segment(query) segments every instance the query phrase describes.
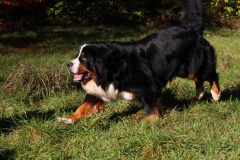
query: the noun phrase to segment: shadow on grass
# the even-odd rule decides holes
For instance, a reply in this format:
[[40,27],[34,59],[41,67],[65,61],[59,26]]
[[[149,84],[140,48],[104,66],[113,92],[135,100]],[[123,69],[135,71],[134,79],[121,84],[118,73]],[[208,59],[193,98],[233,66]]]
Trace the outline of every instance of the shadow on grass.
[[131,115],[136,114],[138,111],[143,109],[144,108],[136,104],[130,104],[128,107],[128,109],[123,111],[119,113],[114,113],[111,117],[110,115],[109,120],[117,122],[121,121],[123,117],[125,117]]
[[15,155],[15,151],[13,150],[6,149],[6,150],[3,149],[2,151],[0,148],[0,159],[3,160],[10,160],[15,158],[13,156]]
[[44,42],[48,42],[49,43],[53,45],[56,45],[53,43],[59,43],[63,42],[67,43],[67,44],[72,42],[75,40],[80,41],[80,42],[95,36],[91,34],[87,35],[86,35],[72,31],[54,31],[51,29],[42,29],[37,28],[35,29],[23,31],[15,31],[12,33],[13,31],[5,31],[1,34],[5,34],[5,36],[4,37],[0,39],[0,43],[4,44],[3,45],[12,47],[17,48],[26,48],[32,45],[39,43],[41,43],[42,44],[38,47],[44,48],[48,47],[49,44],[48,45],[44,44]]
[[221,99],[222,101],[226,101],[230,99],[239,99],[240,97],[240,84],[235,84],[237,85],[230,86],[223,90],[221,94]]
[[62,43],[64,44],[79,45],[84,42],[91,41],[105,40],[108,41],[111,37],[115,39],[120,38],[125,38],[126,36],[131,37],[136,37],[137,39],[136,33],[140,35],[141,34],[149,31],[147,27],[136,26],[132,28],[123,27],[114,27],[110,28],[106,27],[89,27],[73,28],[69,28],[65,29],[54,27],[32,28],[24,31],[14,30],[10,30],[2,31],[0,38],[0,42],[4,45],[16,48],[25,48],[38,43],[42,43],[39,47],[45,48],[49,45],[44,45],[44,41],[50,43],[54,46],[54,43],[60,44]]
[[7,134],[11,132],[12,132],[13,129],[20,124],[25,120],[27,120],[35,118],[35,119],[48,120],[52,119],[55,113],[55,111],[42,112],[38,111],[29,111],[21,115],[16,115],[12,117],[8,118],[0,119],[0,135],[3,134]]
[[[18,30],[5,30],[1,32],[0,41],[4,46],[8,46],[16,48],[25,48],[31,46],[35,44],[42,44],[34,47],[36,49],[46,48],[50,45],[58,44],[75,45],[79,46],[82,43],[90,41],[109,41],[109,39],[128,38],[135,40],[139,40],[141,35],[146,34],[150,34],[149,30],[153,29],[153,33],[157,30],[163,28],[167,28],[164,26],[155,26],[151,27],[142,25],[136,25],[132,27],[126,26],[114,26],[110,27],[104,26],[82,27],[76,28],[71,28],[51,27],[31,27],[26,30],[22,31]],[[229,37],[235,32],[229,32],[228,30],[224,30],[220,33],[218,28],[209,28],[210,31],[216,32],[222,36]],[[45,42],[49,43],[48,45],[44,44]]]

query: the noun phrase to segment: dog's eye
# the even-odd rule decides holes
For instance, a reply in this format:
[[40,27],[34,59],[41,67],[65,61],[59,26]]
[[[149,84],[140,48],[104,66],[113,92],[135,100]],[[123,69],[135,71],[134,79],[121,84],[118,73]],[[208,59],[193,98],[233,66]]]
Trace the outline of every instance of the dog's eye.
[[86,57],[84,56],[80,56],[81,60],[85,61],[86,59]]

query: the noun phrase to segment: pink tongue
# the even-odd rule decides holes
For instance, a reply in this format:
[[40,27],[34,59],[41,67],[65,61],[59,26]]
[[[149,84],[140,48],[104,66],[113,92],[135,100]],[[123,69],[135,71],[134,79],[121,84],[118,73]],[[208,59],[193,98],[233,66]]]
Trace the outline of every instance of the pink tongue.
[[79,74],[81,75],[75,75],[73,80],[76,81],[81,81],[83,76],[83,74]]

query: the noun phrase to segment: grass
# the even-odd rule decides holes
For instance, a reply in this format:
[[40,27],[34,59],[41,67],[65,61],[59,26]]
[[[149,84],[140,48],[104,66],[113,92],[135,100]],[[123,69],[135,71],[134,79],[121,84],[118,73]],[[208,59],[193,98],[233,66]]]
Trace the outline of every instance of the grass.
[[[161,97],[166,109],[166,113],[162,119],[152,122],[147,122],[143,111],[140,105],[136,103],[122,100],[109,103],[105,110],[74,125],[64,125],[56,121],[57,117],[63,117],[73,113],[83,99],[85,94],[81,89],[80,85],[73,82],[72,77],[66,70],[66,62],[72,58],[81,43],[92,40],[100,40],[109,41],[114,40],[123,41],[138,40],[158,29],[149,27],[124,28],[118,27],[109,28],[101,27],[64,29],[53,27],[28,29],[22,32],[13,30],[0,33],[0,40],[0,159],[225,159],[236,160],[240,158],[240,103],[239,99],[240,91],[240,49],[238,45],[240,40],[240,32],[223,29],[209,29],[205,31],[204,35],[216,49],[218,64],[218,70],[222,92],[222,100],[218,102],[213,102],[209,93],[209,85],[205,83],[206,93],[203,100],[199,101],[194,100],[195,91],[194,84],[189,80],[177,78],[168,84]],[[222,71],[220,65],[224,67]]]

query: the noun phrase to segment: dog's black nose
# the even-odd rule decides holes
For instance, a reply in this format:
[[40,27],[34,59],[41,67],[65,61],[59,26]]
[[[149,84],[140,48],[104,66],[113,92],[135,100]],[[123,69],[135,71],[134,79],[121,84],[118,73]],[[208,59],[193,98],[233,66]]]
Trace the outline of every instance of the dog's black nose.
[[71,61],[67,63],[67,67],[69,67],[73,66],[73,63]]

